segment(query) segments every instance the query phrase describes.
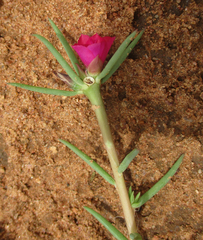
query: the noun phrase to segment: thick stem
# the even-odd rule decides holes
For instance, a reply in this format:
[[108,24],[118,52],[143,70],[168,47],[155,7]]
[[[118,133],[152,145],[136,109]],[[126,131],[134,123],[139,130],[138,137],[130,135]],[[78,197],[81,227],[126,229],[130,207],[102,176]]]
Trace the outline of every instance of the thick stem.
[[115,181],[116,183],[116,188],[118,192],[122,206],[129,234],[138,232],[137,231],[136,224],[135,222],[134,211],[131,206],[127,190],[124,179],[123,174],[118,173],[119,162],[114,144],[108,121],[107,116],[105,109],[100,92],[100,88],[99,84],[96,83],[90,87],[86,90],[84,92],[91,102],[97,118],[102,134],[105,145],[108,155],[113,172]]

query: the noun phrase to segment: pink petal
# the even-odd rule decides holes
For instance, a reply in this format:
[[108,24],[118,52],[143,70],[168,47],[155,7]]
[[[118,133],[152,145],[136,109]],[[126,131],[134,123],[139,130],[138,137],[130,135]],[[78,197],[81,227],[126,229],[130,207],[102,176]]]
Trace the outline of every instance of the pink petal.
[[100,57],[102,56],[102,52],[105,51],[105,43],[103,42],[99,42],[101,43],[96,43],[92,44],[87,47],[92,53],[94,56],[95,58],[98,54],[99,56],[103,63],[105,60],[105,58]]
[[79,39],[77,44],[73,44],[76,45],[80,45],[87,46],[90,44],[88,43],[91,37],[87,35],[82,34]]
[[112,45],[115,38],[116,37],[110,38],[112,37],[104,37],[101,42],[93,44],[88,46],[88,49],[90,49],[95,57],[98,55],[99,55],[99,56],[103,63],[104,63],[104,62],[111,47],[111,45]]
[[106,46],[108,50],[109,51],[115,39],[115,37],[103,37],[103,39],[106,43]]
[[103,38],[96,33],[96,34],[91,37],[90,40],[91,38],[92,43],[99,43],[103,41]]
[[87,68],[88,66],[95,57],[92,53],[87,47],[79,45],[73,45],[72,47],[77,53],[82,61]]

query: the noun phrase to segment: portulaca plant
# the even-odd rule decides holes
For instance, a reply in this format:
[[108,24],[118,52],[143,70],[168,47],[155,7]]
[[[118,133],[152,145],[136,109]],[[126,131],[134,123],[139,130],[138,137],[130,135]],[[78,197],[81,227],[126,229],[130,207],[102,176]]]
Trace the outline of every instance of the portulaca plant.
[[[136,224],[134,212],[136,208],[139,208],[157,193],[161,188],[165,186],[177,170],[181,163],[184,155],[181,155],[170,170],[150,189],[146,193],[142,195],[139,193],[135,196],[131,187],[127,190],[124,178],[123,173],[139,152],[137,149],[132,150],[120,163],[116,152],[105,109],[100,92],[100,86],[106,82],[114,73],[124,61],[142,36],[143,32],[142,30],[139,34],[135,31],[127,37],[107,64],[103,69],[103,65],[110,49],[116,37],[102,37],[96,34],[91,37],[82,34],[77,43],[75,44],[71,48],[67,41],[53,21],[49,20],[54,30],[68,55],[73,66],[74,71],[70,66],[50,42],[43,37],[35,34],[34,36],[41,40],[51,52],[65,71],[67,74],[58,72],[54,73],[63,81],[66,82],[72,91],[67,91],[38,87],[17,83],[9,83],[10,85],[41,93],[65,96],[72,96],[80,94],[83,94],[87,96],[91,103],[99,124],[103,139],[112,169],[113,177],[87,155],[75,146],[65,140],[59,140],[76,154],[90,166],[110,184],[117,189],[124,215],[129,235],[129,238],[126,237],[108,221],[98,213],[92,209],[86,206],[83,207],[98,220],[117,239],[120,240],[134,239],[138,240],[142,239],[136,226]],[[77,52],[86,69],[84,72],[83,69],[74,53],[73,49]]]

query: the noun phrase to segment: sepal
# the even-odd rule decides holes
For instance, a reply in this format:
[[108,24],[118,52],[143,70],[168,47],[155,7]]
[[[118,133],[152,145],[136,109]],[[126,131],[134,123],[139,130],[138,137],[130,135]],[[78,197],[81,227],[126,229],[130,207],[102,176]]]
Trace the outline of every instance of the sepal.
[[89,65],[87,69],[89,75],[93,77],[95,77],[100,74],[101,71],[103,66],[103,62],[102,61],[99,57],[99,54],[97,57],[93,59],[91,63]]

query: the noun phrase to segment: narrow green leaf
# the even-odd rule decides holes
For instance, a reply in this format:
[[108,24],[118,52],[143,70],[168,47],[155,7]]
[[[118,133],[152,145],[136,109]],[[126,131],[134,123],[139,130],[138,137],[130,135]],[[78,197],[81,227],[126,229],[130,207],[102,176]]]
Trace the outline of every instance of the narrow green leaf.
[[99,165],[94,161],[87,155],[76,147],[70,143],[64,140],[59,139],[59,141],[63,143],[65,145],[75,153],[81,158],[91,167],[106,180],[106,181],[115,186],[115,182],[113,178]]
[[118,240],[127,240],[127,238],[117,229],[108,221],[102,216],[98,213],[92,209],[90,208],[85,206],[84,209],[86,210],[96,218],[110,233]]
[[144,32],[144,31],[145,30],[141,31],[135,39],[134,39],[123,53],[121,56],[114,65],[110,71],[101,81],[102,84],[108,80],[114,73],[119,67],[127,57],[137,43],[141,37]]
[[142,238],[140,234],[138,233],[131,233],[130,235],[130,239],[135,240],[142,240]]
[[82,91],[75,92],[73,91],[67,91],[54,89],[39,87],[37,87],[29,85],[17,83],[8,83],[8,85],[12,85],[13,86],[22,88],[28,90],[41,93],[54,95],[65,96],[73,96],[78,94],[82,94]]
[[139,192],[136,196],[134,200],[135,203],[137,203],[140,197],[141,193]]
[[130,202],[131,204],[134,203],[134,199],[135,201],[134,196],[134,190],[131,194],[130,198]]
[[35,38],[36,37],[45,44],[45,45],[50,51],[57,60],[59,63],[64,69],[71,79],[77,84],[82,87],[82,86],[86,86],[83,82],[79,77],[72,69],[62,56],[56,49],[48,40],[41,36],[37,34],[34,34]]
[[121,173],[125,171],[131,162],[137,155],[139,152],[139,150],[135,149],[131,151],[124,159],[120,165],[118,169],[118,172]]
[[142,206],[144,204],[150,199],[162,188],[168,183],[179,167],[183,159],[184,155],[183,153],[180,157],[172,167],[157,183],[150,189],[144,194],[140,197],[138,203],[131,204],[133,208],[138,208]]
[[50,18],[49,21],[54,30],[56,34],[63,46],[70,59],[73,66],[77,74],[79,75],[79,73],[76,63],[79,65],[80,64],[72,49],[67,41],[59,29]]
[[130,199],[132,192],[132,187],[130,185],[128,193],[129,197],[129,199]]
[[121,56],[122,55],[124,51],[132,40],[136,34],[136,31],[135,31],[127,37],[120,46],[110,60],[105,67],[101,73],[97,76],[96,81],[98,81],[105,77],[110,71],[117,61]]

